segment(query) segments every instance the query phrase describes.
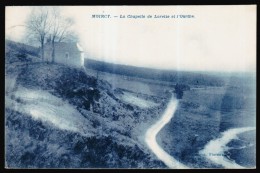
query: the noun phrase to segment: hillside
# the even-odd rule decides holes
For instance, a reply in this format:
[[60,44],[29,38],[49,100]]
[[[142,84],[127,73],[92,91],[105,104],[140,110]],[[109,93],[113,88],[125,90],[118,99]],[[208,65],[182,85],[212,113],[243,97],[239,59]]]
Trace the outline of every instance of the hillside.
[[107,72],[122,75],[136,77],[147,79],[157,80],[169,82],[180,83],[191,85],[217,86],[223,86],[225,81],[215,75],[209,75],[205,73],[193,72],[178,71],[170,70],[163,70],[148,68],[141,67],[131,66],[116,64],[105,62],[103,62],[91,59],[87,59],[87,61],[85,61],[85,66],[88,68],[104,72]]
[[[233,128],[256,127],[256,107],[256,76],[248,73],[232,74],[207,74],[167,71],[125,66],[93,61],[96,65],[91,64],[91,60],[87,60],[87,68],[76,69],[61,64],[42,62],[38,55],[21,49],[21,45],[32,50],[37,50],[32,47],[17,43],[6,41],[5,71],[5,125],[6,167],[11,168],[167,168],[165,163],[158,159],[145,139],[147,132],[155,124],[161,121],[161,117],[171,113],[171,107],[175,108],[174,115],[162,128],[155,137],[162,150],[181,163],[191,168],[229,168],[231,167],[204,156],[213,153],[247,168],[255,167],[256,161],[256,139],[254,130],[224,138],[224,144],[221,134]],[[174,106],[170,106],[172,93],[179,89],[184,91]],[[219,147],[210,149],[206,147],[212,140]]]
[[21,68],[24,66],[29,63],[39,62],[40,60],[40,56],[39,58],[38,53],[39,49],[32,46],[26,45],[21,43],[17,43],[13,41],[9,40],[6,40],[5,45],[5,56],[6,54],[5,61],[5,73],[13,76],[20,72]]
[[6,58],[6,63],[12,63],[22,61],[20,62],[29,61],[33,61],[32,57],[38,57],[39,52],[39,48],[36,48],[32,46],[21,43],[18,43],[10,40],[6,40],[5,45],[6,55],[10,58]]
[[[19,44],[12,43],[7,42],[6,57],[6,76],[5,80],[6,84],[5,104],[6,132],[6,166],[14,168],[94,168],[106,167],[121,168],[166,167],[160,162],[145,147],[143,143],[139,140],[139,135],[145,131],[140,128],[149,125],[151,119],[158,117],[164,106],[156,98],[152,98],[141,96],[138,101],[133,93],[129,92],[126,96],[124,91],[119,89],[113,90],[108,82],[102,80],[98,80],[94,77],[87,74],[84,69],[74,69],[58,64],[50,64],[42,62],[37,57],[27,52],[22,53],[31,60],[25,60],[19,57]],[[157,103],[152,106],[144,107],[130,103],[133,98],[135,103],[137,101],[145,103],[147,99]],[[122,97],[126,99],[119,99]]]

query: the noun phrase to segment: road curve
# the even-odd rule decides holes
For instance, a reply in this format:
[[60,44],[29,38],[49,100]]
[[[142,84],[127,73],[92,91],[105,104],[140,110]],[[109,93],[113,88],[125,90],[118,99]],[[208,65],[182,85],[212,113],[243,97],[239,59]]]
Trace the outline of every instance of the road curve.
[[243,127],[239,128],[235,128],[229,129],[225,131],[221,134],[221,137],[214,139],[210,141],[205,145],[204,149],[200,151],[200,154],[215,163],[224,166],[225,168],[232,169],[242,169],[246,168],[236,163],[236,162],[225,157],[224,152],[228,149],[227,145],[232,139],[236,139],[238,134],[253,130],[256,130],[256,127]]
[[160,160],[164,162],[167,167],[174,169],[186,169],[189,168],[175,159],[160,147],[156,140],[156,137],[158,133],[171,119],[173,117],[177,107],[178,103],[178,102],[173,96],[168,104],[166,109],[164,113],[160,119],[148,129],[145,135],[145,141],[148,146]]

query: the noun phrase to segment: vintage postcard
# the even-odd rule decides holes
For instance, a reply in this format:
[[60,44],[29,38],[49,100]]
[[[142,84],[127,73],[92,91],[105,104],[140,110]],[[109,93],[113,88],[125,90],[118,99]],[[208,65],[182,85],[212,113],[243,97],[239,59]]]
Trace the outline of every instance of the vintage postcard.
[[230,169],[256,169],[256,5],[231,5],[177,6],[169,5],[167,6],[6,6],[5,11],[5,168],[10,169],[24,168],[31,169],[53,168],[58,169],[122,168],[189,169],[207,168]]

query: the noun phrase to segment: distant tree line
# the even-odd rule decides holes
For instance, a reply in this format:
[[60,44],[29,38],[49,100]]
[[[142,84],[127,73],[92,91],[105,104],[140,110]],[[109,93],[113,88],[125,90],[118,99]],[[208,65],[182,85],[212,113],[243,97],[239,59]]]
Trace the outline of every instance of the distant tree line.
[[224,85],[224,81],[217,77],[205,74],[189,72],[177,71],[165,70],[161,70],[148,68],[138,67],[123,65],[115,64],[88,59],[85,62],[85,67],[100,71],[112,73],[129,76],[157,80],[179,83],[191,85],[197,85],[216,86],[220,86]]

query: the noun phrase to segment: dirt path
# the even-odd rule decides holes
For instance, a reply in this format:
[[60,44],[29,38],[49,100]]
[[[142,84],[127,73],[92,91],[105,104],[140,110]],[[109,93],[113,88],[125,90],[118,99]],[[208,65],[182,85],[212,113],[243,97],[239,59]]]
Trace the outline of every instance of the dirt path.
[[173,96],[168,104],[166,109],[164,113],[160,119],[153,125],[148,129],[145,135],[145,142],[146,142],[148,146],[160,160],[164,162],[167,167],[174,169],[187,169],[188,167],[178,161],[162,149],[159,145],[156,140],[156,137],[158,133],[171,119],[173,117],[177,107],[178,103],[178,102]]
[[234,161],[229,160],[229,159],[224,156],[224,152],[229,148],[226,146],[231,140],[236,139],[238,134],[253,130],[257,130],[256,129],[255,127],[243,127],[241,128],[235,128],[227,130],[226,131],[222,133],[221,137],[214,139],[210,141],[205,145],[204,149],[200,151],[200,154],[204,156],[208,159],[217,164],[219,164],[225,167],[230,169],[233,168],[239,169],[240,168],[246,168],[238,164]]

